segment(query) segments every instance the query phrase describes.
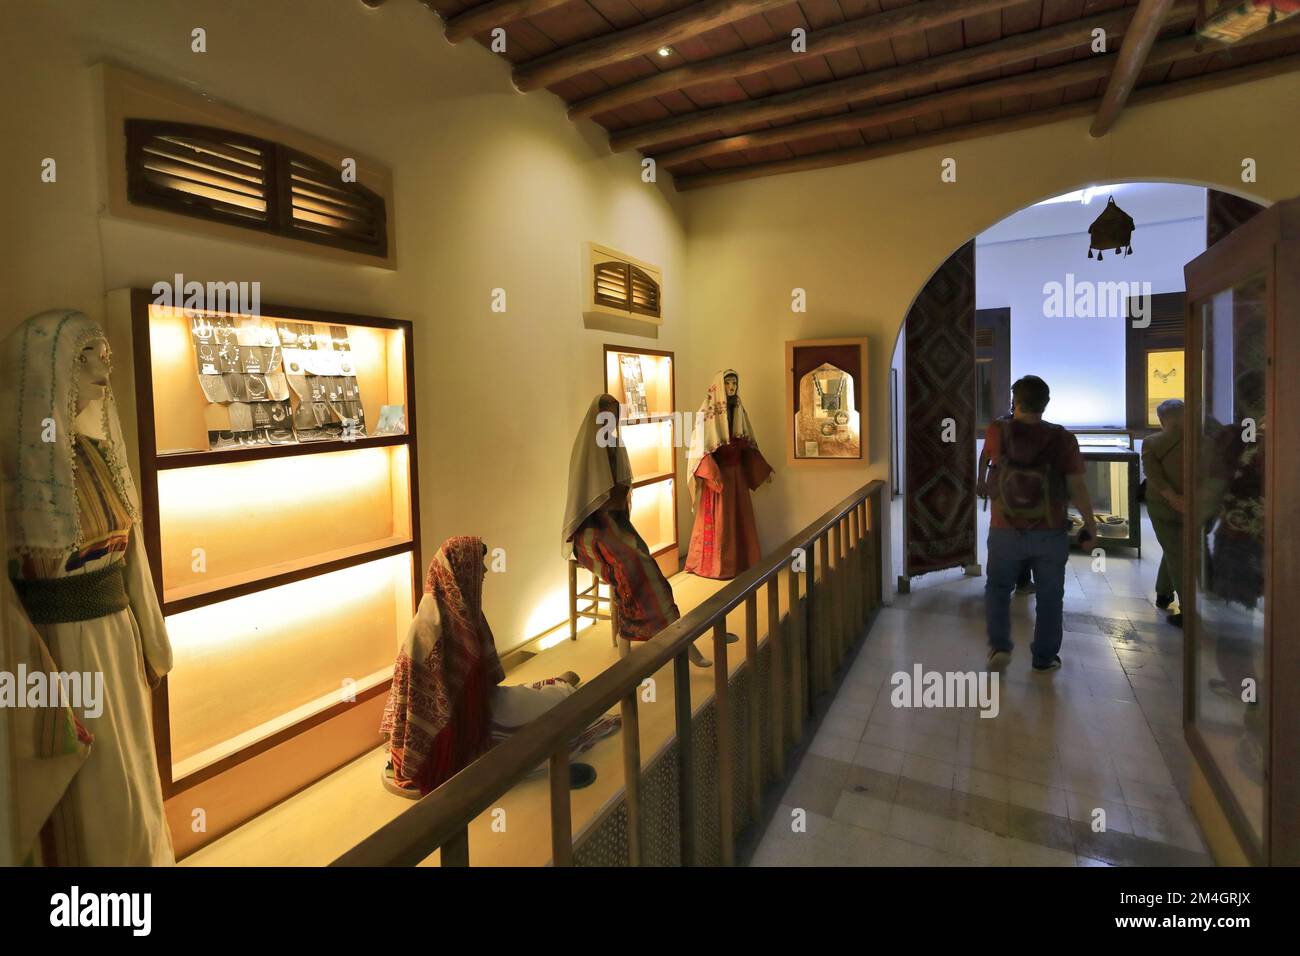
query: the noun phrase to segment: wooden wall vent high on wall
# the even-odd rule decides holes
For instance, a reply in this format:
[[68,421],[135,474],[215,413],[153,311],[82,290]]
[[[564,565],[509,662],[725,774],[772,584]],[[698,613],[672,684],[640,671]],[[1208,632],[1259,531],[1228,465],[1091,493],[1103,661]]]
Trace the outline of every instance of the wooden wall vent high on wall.
[[662,272],[659,268],[612,249],[589,242],[584,244],[583,283],[584,287],[583,312],[587,327],[652,336],[657,336],[656,326],[662,323]]
[[186,215],[274,233],[289,238],[330,245],[380,257],[387,256],[386,206],[383,198],[358,183],[343,181],[341,171],[290,147],[232,131],[188,123],[132,118],[125,119],[128,201],[156,207]]
[[197,92],[105,63],[92,69],[103,100],[104,114],[99,162],[102,200],[108,218],[217,237],[259,247],[389,269],[397,268],[392,173],[384,164],[359,152],[218,102]]

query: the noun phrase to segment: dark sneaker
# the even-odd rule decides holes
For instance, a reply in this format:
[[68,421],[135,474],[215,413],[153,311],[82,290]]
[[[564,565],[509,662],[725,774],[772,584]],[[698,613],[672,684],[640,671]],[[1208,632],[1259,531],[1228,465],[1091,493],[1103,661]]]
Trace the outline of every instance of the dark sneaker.
[[1170,607],[1174,599],[1173,595],[1163,595],[1157,594],[1155,602],[1155,606],[1159,609],[1164,610]]
[[988,669],[996,671],[1002,671],[1007,667],[1011,659],[1011,652],[1008,650],[994,649],[990,649],[988,657]]
[[1060,669],[1063,664],[1059,655],[1053,657],[1050,663],[1042,665],[1035,663],[1032,668],[1035,672],[1044,673]]
[[1168,623],[1180,628],[1182,627],[1182,615],[1180,610],[1180,612],[1168,615],[1167,618]]

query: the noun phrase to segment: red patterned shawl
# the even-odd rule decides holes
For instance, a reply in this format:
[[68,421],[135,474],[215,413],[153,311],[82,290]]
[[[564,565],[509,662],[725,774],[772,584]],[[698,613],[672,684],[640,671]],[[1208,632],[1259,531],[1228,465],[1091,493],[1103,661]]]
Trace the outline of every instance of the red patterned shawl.
[[422,795],[431,791],[486,751],[490,745],[490,691],[505,678],[482,608],[484,543],[479,538],[463,536],[447,539],[430,564],[423,597],[397,659],[392,685],[380,729],[389,739],[395,779],[399,785],[417,787]]

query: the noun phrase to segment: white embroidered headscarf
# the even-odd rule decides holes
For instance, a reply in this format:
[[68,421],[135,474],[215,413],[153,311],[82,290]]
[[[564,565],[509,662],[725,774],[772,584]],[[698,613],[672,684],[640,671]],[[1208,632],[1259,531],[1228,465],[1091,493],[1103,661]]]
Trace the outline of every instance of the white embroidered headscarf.
[[698,496],[698,481],[696,471],[705,457],[734,438],[746,438],[757,447],[755,436],[737,389],[736,401],[731,424],[729,428],[725,379],[730,376],[740,380],[738,375],[733,369],[726,369],[716,373],[708,389],[705,400],[696,414],[687,459],[687,474],[693,508]]
[[626,447],[619,440],[615,446],[615,473],[611,472],[609,453],[610,442],[614,436],[612,426],[618,414],[602,415],[600,407],[602,400],[618,408],[617,399],[603,394],[597,396],[588,408],[575,439],[571,454],[568,489],[562,541],[562,557],[572,557],[572,539],[584,521],[608,501],[616,484],[632,484],[632,471]]
[[[6,338],[0,358],[0,458],[10,553],[58,557],[78,549],[84,544],[74,486],[75,458],[74,449],[78,370],[84,347],[106,337],[101,327],[82,312],[63,309],[41,313],[26,320]],[[139,496],[126,462],[126,452],[111,384],[102,403],[104,454],[119,494],[133,521],[140,521]]]

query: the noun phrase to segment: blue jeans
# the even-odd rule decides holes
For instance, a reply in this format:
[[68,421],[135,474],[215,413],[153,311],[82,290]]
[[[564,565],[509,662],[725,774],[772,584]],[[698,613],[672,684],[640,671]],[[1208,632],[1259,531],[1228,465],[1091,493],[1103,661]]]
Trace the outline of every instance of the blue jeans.
[[988,640],[991,648],[1008,651],[1012,649],[1010,613],[1011,596],[1023,565],[1031,566],[1036,587],[1035,635],[1031,648],[1034,665],[1047,665],[1059,652],[1062,641],[1064,583],[1069,544],[1066,529],[1021,531],[1015,529],[991,528],[989,533],[985,600]]

